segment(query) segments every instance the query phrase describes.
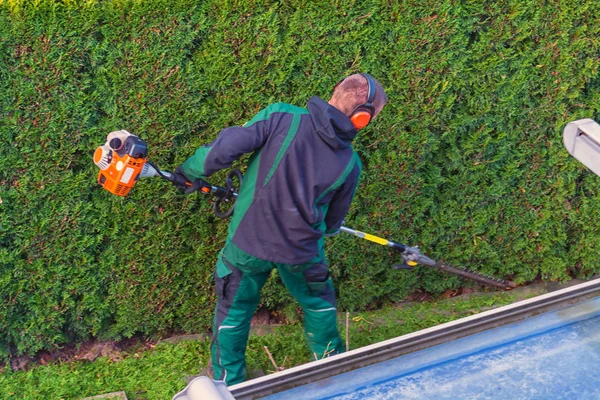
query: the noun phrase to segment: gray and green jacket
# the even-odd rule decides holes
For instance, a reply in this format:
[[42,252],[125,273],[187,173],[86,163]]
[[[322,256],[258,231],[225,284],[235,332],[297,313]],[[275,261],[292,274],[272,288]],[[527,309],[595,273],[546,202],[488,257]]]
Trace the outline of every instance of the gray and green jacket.
[[206,178],[218,170],[230,167],[234,161],[247,153],[252,153],[229,227],[228,241],[252,256],[277,263],[288,264],[304,264],[323,257],[324,234],[335,232],[339,229],[352,201],[362,168],[359,158],[350,145],[357,133],[349,118],[343,113],[315,95],[308,102],[306,109],[283,103],[273,104],[260,111],[255,117],[243,126],[234,126],[222,130],[215,141],[198,149],[182,166],[183,172],[189,179]]

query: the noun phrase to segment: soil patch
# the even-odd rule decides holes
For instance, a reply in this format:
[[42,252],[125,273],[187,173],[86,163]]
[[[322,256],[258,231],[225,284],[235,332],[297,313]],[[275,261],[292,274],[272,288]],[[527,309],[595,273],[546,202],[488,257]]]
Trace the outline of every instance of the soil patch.
[[[211,333],[202,333],[198,334],[174,334],[164,338],[155,340],[139,337],[135,337],[119,341],[90,341],[78,344],[69,344],[58,350],[40,352],[33,357],[27,355],[11,357],[9,362],[10,368],[14,371],[22,370],[26,371],[38,365],[44,365],[56,362],[93,361],[100,357],[107,357],[112,361],[119,361],[127,354],[154,348],[158,343],[163,342],[174,344],[187,340],[211,340]],[[258,309],[251,321],[251,334],[258,335],[264,335],[272,332],[274,327],[282,325],[281,318],[275,317],[266,309]]]
[[[35,357],[25,355],[11,358],[9,364],[12,371],[28,370],[38,365],[44,365],[55,362],[93,361],[100,357],[107,357],[112,361],[119,361],[127,354],[154,348],[159,342],[176,343],[186,340],[210,340],[211,333],[195,334],[171,335],[165,338],[158,340],[136,337],[120,341],[91,341],[78,344],[66,345],[60,350],[39,352]],[[434,296],[429,293],[419,290],[408,296],[406,300],[396,305],[401,307],[420,302],[430,301],[436,298],[448,299],[458,297],[465,299],[474,294],[488,293],[492,296],[494,292],[479,292],[471,288],[459,288],[446,291],[439,296]],[[566,283],[535,283],[510,290],[515,296],[515,301],[521,300],[568,287],[584,282],[585,281],[574,279]],[[275,316],[266,309],[258,309],[251,321],[251,335],[264,335],[273,332],[273,329],[286,323],[281,317]],[[0,368],[1,373],[4,368]]]

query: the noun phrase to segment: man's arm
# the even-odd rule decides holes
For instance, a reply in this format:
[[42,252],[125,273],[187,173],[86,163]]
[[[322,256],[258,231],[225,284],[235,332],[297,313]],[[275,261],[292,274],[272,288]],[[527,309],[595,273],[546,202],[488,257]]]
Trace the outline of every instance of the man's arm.
[[337,190],[331,201],[325,218],[326,228],[325,235],[331,235],[335,234],[338,232],[349,209],[353,198],[355,194],[362,169],[362,165],[357,154],[355,153],[352,161],[354,165],[348,176],[342,185]]
[[191,180],[207,177],[219,170],[230,167],[232,163],[243,155],[254,151],[264,145],[270,133],[270,119],[277,108],[277,103],[262,110],[251,120],[243,126],[236,126],[223,129],[215,140],[211,143],[201,147],[180,166],[186,177]]

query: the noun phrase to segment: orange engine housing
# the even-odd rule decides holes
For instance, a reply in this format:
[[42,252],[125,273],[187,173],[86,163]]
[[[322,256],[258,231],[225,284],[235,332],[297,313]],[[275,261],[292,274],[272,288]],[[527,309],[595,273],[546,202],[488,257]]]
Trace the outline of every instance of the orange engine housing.
[[110,134],[107,141],[104,145],[97,148],[93,156],[95,164],[101,169],[98,175],[98,183],[111,193],[120,196],[126,196],[130,191],[138,180],[146,162],[146,153],[147,149],[146,144],[142,139],[125,131],[118,131]]
[[109,168],[100,171],[98,175],[98,183],[111,193],[120,196],[126,196],[136,183],[146,161],[145,159],[137,159],[127,155],[120,157],[116,154],[112,155],[117,162],[110,164]]

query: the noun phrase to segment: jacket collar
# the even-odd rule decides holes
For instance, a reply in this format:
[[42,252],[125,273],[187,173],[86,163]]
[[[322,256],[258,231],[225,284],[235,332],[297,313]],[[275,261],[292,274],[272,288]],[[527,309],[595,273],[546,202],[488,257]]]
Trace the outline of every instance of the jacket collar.
[[307,108],[310,114],[317,133],[328,145],[335,149],[340,149],[349,147],[352,141],[358,132],[347,115],[317,96],[314,96],[308,100]]

